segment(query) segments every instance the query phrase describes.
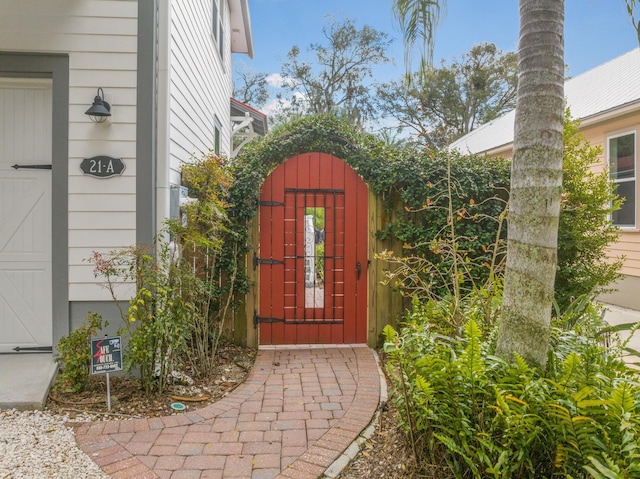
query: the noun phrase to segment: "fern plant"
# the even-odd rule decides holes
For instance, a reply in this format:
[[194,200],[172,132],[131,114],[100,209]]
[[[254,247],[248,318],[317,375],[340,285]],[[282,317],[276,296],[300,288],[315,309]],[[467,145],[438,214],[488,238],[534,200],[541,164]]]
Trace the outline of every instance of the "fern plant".
[[441,333],[432,315],[449,310],[435,303],[427,307],[416,302],[400,333],[387,326],[385,349],[389,354],[388,367],[396,392],[394,396],[406,430],[418,459],[423,465],[446,464],[449,476],[459,478],[612,478],[640,478],[640,388],[636,374],[620,360],[621,347],[612,342],[605,345],[600,339],[607,328],[602,322],[597,308],[587,303],[560,318],[553,329],[553,340],[546,369],[532,366],[517,355],[511,363],[493,356],[495,330],[480,327],[471,307],[460,306],[466,320],[460,334]]

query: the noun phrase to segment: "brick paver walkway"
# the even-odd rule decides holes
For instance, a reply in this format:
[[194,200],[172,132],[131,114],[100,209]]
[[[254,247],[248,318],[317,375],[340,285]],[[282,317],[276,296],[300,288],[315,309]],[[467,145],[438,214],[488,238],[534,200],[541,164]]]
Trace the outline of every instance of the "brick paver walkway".
[[322,476],[324,472],[360,434],[374,416],[380,398],[380,377],[374,353],[366,346],[276,347],[259,351],[253,368],[244,383],[223,399],[204,408],[161,418],[109,421],[86,424],[76,430],[77,443],[105,472],[115,479],[128,478],[206,479],[235,478],[268,479],[277,478],[315,479]]

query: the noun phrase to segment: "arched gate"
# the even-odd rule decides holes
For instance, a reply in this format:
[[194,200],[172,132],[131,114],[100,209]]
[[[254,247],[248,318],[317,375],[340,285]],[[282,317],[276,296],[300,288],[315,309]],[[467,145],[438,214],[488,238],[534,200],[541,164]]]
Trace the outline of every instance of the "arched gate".
[[260,195],[259,219],[260,239],[259,253],[254,256],[254,266],[259,268],[260,297],[259,309],[254,316],[254,324],[259,327],[259,344],[308,344],[367,343],[368,287],[367,283],[368,253],[368,191],[365,183],[350,166],[335,156],[323,153],[307,153],[292,157],[278,166],[265,180]]

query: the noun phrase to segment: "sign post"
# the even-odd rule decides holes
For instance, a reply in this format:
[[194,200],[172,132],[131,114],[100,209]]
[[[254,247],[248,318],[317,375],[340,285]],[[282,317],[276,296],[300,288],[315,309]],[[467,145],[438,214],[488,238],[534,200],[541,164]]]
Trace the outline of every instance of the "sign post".
[[110,387],[110,380],[109,373],[122,370],[122,361],[121,336],[109,337],[105,336],[104,338],[92,338],[91,343],[91,354],[92,358],[91,365],[91,374],[106,374],[107,396],[107,407],[110,412],[111,408]]

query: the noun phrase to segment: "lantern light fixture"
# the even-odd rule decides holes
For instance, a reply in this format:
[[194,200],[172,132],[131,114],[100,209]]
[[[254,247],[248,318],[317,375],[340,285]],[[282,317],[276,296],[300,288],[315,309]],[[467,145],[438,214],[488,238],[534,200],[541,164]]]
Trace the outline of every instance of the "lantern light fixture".
[[100,86],[94,99],[93,103],[89,109],[85,111],[85,114],[89,116],[93,122],[97,123],[101,123],[106,121],[107,117],[111,116],[111,105],[104,100],[104,94],[103,90]]

